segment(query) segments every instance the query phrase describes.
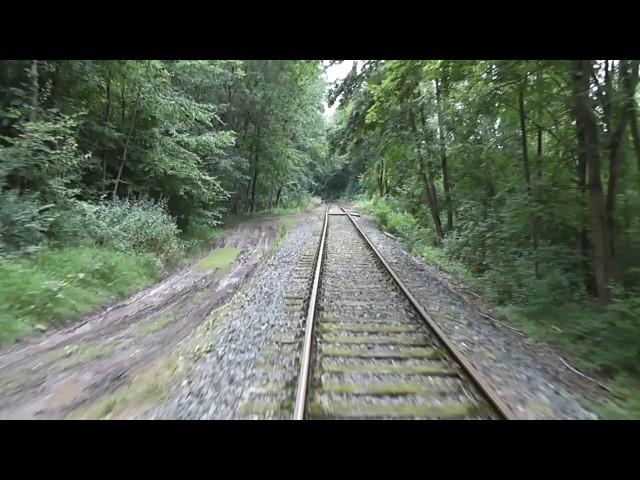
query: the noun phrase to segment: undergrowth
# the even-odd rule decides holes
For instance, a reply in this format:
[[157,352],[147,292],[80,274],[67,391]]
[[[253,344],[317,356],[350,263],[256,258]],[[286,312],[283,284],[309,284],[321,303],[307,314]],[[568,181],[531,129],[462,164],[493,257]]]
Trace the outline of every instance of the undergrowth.
[[59,325],[72,318],[89,312],[150,284],[159,279],[162,271],[158,259],[150,254],[128,254],[104,248],[88,247],[67,247],[62,249],[42,249],[30,258],[25,258],[0,261],[0,344],[12,341],[36,329],[43,330],[53,325]]
[[120,202],[98,208],[81,205],[67,216],[68,224],[59,223],[56,237],[70,244],[64,245],[59,242],[43,242],[29,249],[4,253],[0,258],[0,346],[15,341],[35,331],[44,331],[53,327],[57,327],[146,287],[204,253],[222,233],[223,229],[197,224],[180,233],[157,206],[140,202],[134,205]]

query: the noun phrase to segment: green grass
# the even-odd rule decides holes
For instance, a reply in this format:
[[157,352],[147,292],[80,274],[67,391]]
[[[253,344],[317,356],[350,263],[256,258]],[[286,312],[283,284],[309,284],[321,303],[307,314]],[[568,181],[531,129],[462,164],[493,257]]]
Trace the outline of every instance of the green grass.
[[297,219],[291,218],[285,218],[280,219],[277,232],[276,237],[273,248],[277,250],[281,247],[285,237],[288,231],[297,223]]
[[432,265],[475,287],[479,287],[478,280],[471,275],[463,264],[450,258],[445,251],[432,245],[433,236],[429,230],[421,226],[413,216],[407,213],[395,211],[382,201],[361,200],[354,205],[358,210],[374,216],[381,228],[399,238],[408,251]]
[[552,306],[546,305],[532,307],[504,306],[497,310],[512,325],[526,333],[531,337],[556,347],[565,354],[566,360],[579,370],[597,379],[611,389],[611,395],[582,399],[585,406],[601,417],[607,419],[640,419],[640,368],[638,364],[640,357],[640,326],[633,312],[625,313],[614,306],[606,311],[595,302],[586,302]]
[[327,332],[355,332],[378,333],[399,333],[414,332],[418,329],[413,325],[398,325],[360,324],[350,325],[347,323],[336,323],[324,322],[319,325],[318,331],[322,333]]
[[418,345],[426,343],[422,338],[415,338],[399,335],[390,334],[380,337],[379,336],[365,335],[364,334],[351,336],[330,334],[323,334],[322,341],[327,343],[340,344],[369,345],[378,344],[387,345],[385,344],[404,345]]
[[213,228],[205,226],[198,226],[196,227],[192,227],[182,234],[181,237],[184,247],[183,257],[185,262],[194,257],[201,256],[207,248],[211,247],[217,239],[223,235],[225,229],[219,228]]
[[421,395],[436,395],[446,393],[446,389],[429,384],[417,383],[416,382],[410,383],[405,382],[401,383],[346,383],[331,382],[322,384],[322,390],[329,393],[344,394],[382,396]]
[[279,207],[257,211],[252,213],[241,213],[225,216],[221,222],[226,226],[231,226],[248,219],[269,217],[276,216],[293,216],[298,215],[320,204],[321,200],[317,198],[312,198],[307,201],[300,202],[297,206]]
[[[181,237],[182,247],[173,253],[171,258],[160,259],[154,254],[122,253],[106,247],[79,246],[75,247],[43,248],[34,255],[8,259],[0,259],[0,345],[4,345],[28,335],[36,330],[41,331],[61,325],[68,321],[107,305],[155,282],[170,271],[187,263],[204,252],[218,238],[223,234],[223,230],[201,226],[189,229]],[[238,253],[235,249],[219,249],[198,264],[200,268],[223,268],[234,261]],[[154,323],[154,328],[161,325]]]
[[244,415],[258,415],[273,414],[291,410],[292,406],[291,401],[261,401],[258,400],[254,401],[249,401],[242,404],[239,409],[240,413]]
[[195,265],[195,270],[200,271],[215,269],[222,269],[231,265],[235,260],[240,251],[238,248],[219,248],[213,250],[210,254]]
[[440,357],[441,353],[436,350],[428,348],[399,348],[395,350],[379,350],[381,351],[362,349],[334,348],[326,348],[322,350],[322,355],[329,357],[349,357],[372,358],[424,358],[431,359]]
[[0,261],[0,344],[8,343],[32,332],[37,328],[42,329],[62,324],[67,320],[92,311],[151,284],[161,276],[161,267],[153,256],[126,254],[103,248],[83,247],[69,247],[58,249],[43,249],[30,258],[14,259]]

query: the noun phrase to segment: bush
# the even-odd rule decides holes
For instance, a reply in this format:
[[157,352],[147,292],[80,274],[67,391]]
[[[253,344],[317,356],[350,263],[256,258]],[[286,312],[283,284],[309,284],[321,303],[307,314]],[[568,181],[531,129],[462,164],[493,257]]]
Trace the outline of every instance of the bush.
[[165,261],[178,252],[180,248],[179,236],[180,232],[174,221],[166,211],[162,204],[145,199],[136,201],[119,200],[99,205],[96,215],[99,221],[104,223],[106,227],[100,239],[102,243],[112,246],[115,250],[126,253],[152,253]]
[[[190,226],[183,234],[181,240],[184,256],[182,262],[186,261],[190,258],[201,254],[208,248],[212,246],[217,238],[222,234],[223,230],[219,228],[212,228],[207,225],[200,224]],[[176,267],[178,264],[178,259],[176,259]]]
[[64,215],[57,218],[51,225],[49,231],[49,235],[54,245],[61,246],[71,246],[100,244],[104,243],[105,235],[105,231],[108,227],[106,223],[98,217],[101,206],[82,201],[70,200],[66,206],[66,210]]
[[12,190],[0,192],[0,242],[6,251],[15,251],[31,247],[35,247],[43,241],[50,224],[56,218],[52,210],[53,205],[41,205],[35,196],[21,195]]
[[133,201],[127,200],[110,201],[95,205],[77,201],[72,203],[67,214],[52,225],[51,235],[61,245],[74,245],[91,244],[107,246],[122,253],[139,254],[151,253],[166,263],[179,254],[182,247],[179,238],[180,231],[172,218],[167,212],[164,205],[147,199]]

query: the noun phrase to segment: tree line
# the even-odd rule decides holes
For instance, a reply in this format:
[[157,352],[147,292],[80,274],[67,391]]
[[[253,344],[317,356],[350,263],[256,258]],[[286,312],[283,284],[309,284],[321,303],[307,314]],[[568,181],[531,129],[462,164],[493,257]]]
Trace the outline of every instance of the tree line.
[[178,61],[130,60],[96,61],[0,60],[0,168],[2,243],[5,249],[21,248],[55,235],[50,226],[56,219],[76,210],[79,202],[94,204],[107,201],[145,198],[162,203],[181,229],[194,225],[215,225],[223,213],[242,213],[303,203],[315,186],[316,173],[326,157],[325,124],[322,113],[325,90],[321,61]]
[[342,159],[341,180],[334,178],[335,188],[350,192],[365,192],[411,214],[427,227],[433,244],[443,247],[449,255],[463,262],[476,274],[491,279],[506,300],[535,293],[531,285],[545,285],[545,294],[562,296],[579,289],[607,304],[623,291],[634,291],[640,285],[638,252],[640,157],[640,138],[637,125],[638,60],[565,61],[519,60],[487,61],[412,61],[365,61],[330,91],[331,101],[341,101],[335,128],[330,132],[331,151]]

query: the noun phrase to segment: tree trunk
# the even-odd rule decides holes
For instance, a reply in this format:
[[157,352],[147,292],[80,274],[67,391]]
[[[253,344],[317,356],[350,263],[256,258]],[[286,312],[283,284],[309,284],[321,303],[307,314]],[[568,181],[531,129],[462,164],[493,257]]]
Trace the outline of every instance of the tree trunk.
[[611,131],[609,142],[609,173],[606,206],[607,217],[609,233],[609,246],[611,251],[612,263],[612,277],[616,278],[615,265],[615,254],[616,232],[617,228],[615,218],[615,211],[618,188],[618,182],[622,165],[624,161],[624,140],[629,118],[633,112],[633,105],[631,101],[635,92],[635,83],[631,76],[629,69],[629,64],[626,60],[621,60],[619,66],[619,76],[621,88],[623,96],[623,107],[620,116],[619,126]]
[[381,157],[379,169],[378,184],[378,188],[380,197],[383,197],[385,193],[384,190],[384,159],[385,158]]
[[542,133],[542,128],[538,125],[537,132],[537,178],[539,183],[542,179],[542,167],[543,161],[542,150],[543,152],[542,145],[543,145],[542,138],[543,138]]
[[[616,198],[618,191],[618,181],[620,174],[620,169],[623,162],[623,150],[622,142],[625,129],[626,131],[627,113],[622,113],[623,117],[619,126],[612,136],[612,141],[609,147],[609,171],[608,186],[606,200],[606,209],[609,237],[609,245],[611,256],[615,259],[615,232],[616,228],[615,215]],[[611,273],[615,276],[614,272]]]
[[31,109],[29,115],[29,120],[34,122],[37,118],[37,114],[39,102],[39,79],[38,64],[38,60],[32,60],[30,72],[31,84]]
[[274,185],[275,181],[272,179],[270,190],[269,205],[269,211],[271,211],[273,207],[273,199]]
[[[530,173],[528,151],[528,145],[526,125],[526,115],[524,98],[527,80],[525,75],[518,96],[518,106],[520,123],[524,174],[529,200],[535,208],[535,203],[533,198]],[[536,278],[540,278],[538,252],[538,247],[539,241],[538,236],[537,219],[535,214],[531,214],[530,220],[532,231],[533,254],[534,260],[534,271]]]
[[[577,242],[577,246],[582,268],[584,285],[587,292],[594,296],[598,294],[591,264],[591,246],[589,240],[587,225],[582,221],[582,225],[578,231]],[[584,148],[577,148],[577,173],[579,202],[583,208],[588,201],[587,194],[587,184],[586,177],[587,173],[585,152]],[[578,137],[578,145],[584,145],[584,132],[580,129],[577,133]]]
[[121,124],[123,129],[124,129],[125,123],[125,112],[126,106],[125,89],[124,80],[123,83],[121,87]]
[[437,238],[437,242],[440,243],[444,237],[444,234],[437,207],[437,197],[434,196],[433,184],[427,172],[427,169],[423,161],[423,169],[422,174],[426,199],[435,227]]
[[[440,243],[444,236],[442,225],[440,220],[437,202],[437,197],[435,189],[429,170],[427,161],[419,146],[418,150],[420,157],[420,167],[423,180],[426,199],[434,224],[437,243]],[[416,117],[415,113],[411,112],[410,124],[417,141],[417,130]],[[425,123],[424,116],[422,119],[423,124]]]
[[625,97],[626,104],[625,108],[627,112],[630,130],[637,161],[638,171],[640,173],[640,135],[638,131],[637,120],[637,107],[635,99],[635,93],[639,79],[638,75],[639,65],[640,61],[636,60],[630,61],[628,73],[624,83]]
[[255,210],[255,200],[256,186],[259,170],[258,172],[257,158],[257,154],[256,157],[256,164],[254,169],[254,173],[252,186],[251,195],[250,211],[252,214]]
[[245,213],[249,211],[249,196],[251,189],[253,178],[254,177],[249,177],[249,180],[247,186],[247,190],[246,188],[244,203],[245,201],[244,209]]
[[281,185],[278,189],[276,196],[276,200],[275,204],[276,208],[279,206],[279,202],[282,189]]
[[[538,184],[541,185],[542,184],[543,150],[543,132],[542,128],[543,114],[542,110],[543,106],[543,101],[542,97],[537,99],[538,109],[538,121],[540,122],[537,126],[537,176]],[[542,80],[542,73],[540,70],[537,74],[537,81],[539,85]],[[538,227],[540,230],[540,220],[538,217]],[[542,88],[538,87],[538,92],[540,92]]]
[[[105,124],[108,124],[110,120],[111,108],[111,79],[109,75],[106,82],[106,103],[105,120]],[[102,182],[103,186],[103,192],[106,192],[107,172],[107,150],[106,145],[103,148],[103,178]]]
[[258,163],[259,159],[258,150],[260,134],[260,128],[258,127],[256,135],[256,140],[254,156],[254,172],[252,188],[251,193],[251,203],[250,210],[252,214],[255,209],[255,197],[257,180],[259,172],[258,167]]
[[637,116],[635,105],[633,111],[629,114],[630,118],[629,120],[631,133],[634,149],[636,154],[637,166],[638,172],[640,172],[640,135],[638,131],[637,120],[636,114]]
[[136,118],[138,112],[138,108],[141,96],[141,92],[140,87],[137,92],[130,126],[123,151],[122,159],[120,164],[115,182],[114,189],[111,197],[115,200],[117,196],[118,187],[121,180],[122,174],[127,161],[127,155],[130,142],[134,131]]
[[436,92],[437,116],[438,126],[439,140],[441,164],[443,179],[443,186],[447,211],[447,230],[450,231],[453,229],[453,209],[450,191],[450,184],[446,148],[446,141],[444,125],[443,104],[444,89],[441,80],[437,78],[435,79]]
[[605,201],[601,179],[600,151],[598,135],[598,126],[589,101],[590,80],[592,72],[592,62],[588,60],[573,60],[571,64],[571,70],[578,149],[584,155],[587,171],[592,237],[591,256],[598,297],[603,304],[609,304],[612,298],[610,287],[612,264],[611,251],[609,245],[609,237],[606,216]]
[[604,69],[604,93],[605,91],[603,106],[602,104],[603,112],[603,117],[607,132],[607,135],[611,135],[612,129],[612,81],[610,71],[610,65],[608,60],[605,60]]

